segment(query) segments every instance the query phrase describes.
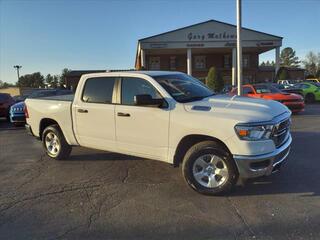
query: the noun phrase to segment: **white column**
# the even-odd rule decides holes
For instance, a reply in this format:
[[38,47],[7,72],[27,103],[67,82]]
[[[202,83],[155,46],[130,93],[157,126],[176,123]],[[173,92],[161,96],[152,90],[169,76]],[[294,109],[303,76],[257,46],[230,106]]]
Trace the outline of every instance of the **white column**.
[[241,0],[237,0],[237,75],[238,89],[237,93],[238,95],[242,95],[242,55],[241,36]]
[[232,86],[235,87],[237,83],[237,74],[236,70],[237,60],[236,48],[233,48],[232,51]]
[[280,47],[276,47],[275,52],[275,77],[279,69],[280,65]]
[[141,48],[141,66],[142,68],[146,68],[145,59],[145,53],[144,49]]
[[192,52],[190,48],[188,48],[187,51],[187,73],[188,75],[192,75]]

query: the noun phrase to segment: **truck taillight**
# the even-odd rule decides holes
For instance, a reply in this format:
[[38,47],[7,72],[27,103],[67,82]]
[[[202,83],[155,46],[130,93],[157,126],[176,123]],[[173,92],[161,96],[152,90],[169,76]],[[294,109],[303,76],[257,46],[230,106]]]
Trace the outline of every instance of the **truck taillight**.
[[24,108],[24,113],[26,118],[29,118],[28,110],[27,109],[27,105],[25,105]]

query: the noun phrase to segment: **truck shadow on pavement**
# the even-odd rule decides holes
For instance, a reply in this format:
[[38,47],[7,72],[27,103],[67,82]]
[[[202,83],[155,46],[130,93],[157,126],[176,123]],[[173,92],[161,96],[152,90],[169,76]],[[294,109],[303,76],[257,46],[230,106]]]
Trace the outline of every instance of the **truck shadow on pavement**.
[[[135,160],[143,160],[143,158],[136,157],[122,154],[110,152],[94,152],[90,153],[86,153],[74,155],[71,153],[70,157],[67,159],[61,161],[82,161],[86,162],[97,161],[117,161],[126,160],[130,159],[130,161]],[[93,151],[90,149],[84,149],[87,151]]]

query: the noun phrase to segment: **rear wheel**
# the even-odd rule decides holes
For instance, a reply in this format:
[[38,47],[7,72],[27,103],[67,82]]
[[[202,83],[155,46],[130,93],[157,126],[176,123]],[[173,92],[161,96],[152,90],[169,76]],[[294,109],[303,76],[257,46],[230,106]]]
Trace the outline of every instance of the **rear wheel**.
[[311,93],[308,93],[305,98],[305,102],[307,103],[311,103],[315,102],[315,95]]
[[230,191],[235,184],[238,176],[235,164],[232,158],[228,152],[224,147],[217,143],[212,141],[199,142],[201,143],[196,144],[188,150],[184,158],[182,167],[183,175],[187,183],[195,190],[203,194],[216,195]]
[[54,159],[59,160],[65,159],[68,158],[71,152],[72,148],[66,141],[64,136],[58,125],[51,125],[46,128],[43,132],[42,137],[43,145],[45,149],[48,156]]

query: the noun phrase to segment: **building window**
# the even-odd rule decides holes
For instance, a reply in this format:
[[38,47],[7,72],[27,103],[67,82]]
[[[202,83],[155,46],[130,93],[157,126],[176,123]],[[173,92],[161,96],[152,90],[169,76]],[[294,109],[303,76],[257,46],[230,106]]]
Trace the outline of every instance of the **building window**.
[[150,57],[149,60],[149,70],[160,70],[160,57]]
[[231,63],[230,59],[231,61],[231,56],[229,55],[224,55],[224,68],[230,68]]
[[250,60],[249,62],[250,58],[250,55],[243,55],[243,68],[248,68],[250,63]]
[[176,56],[171,56],[170,58],[169,67],[170,65],[170,70],[176,70],[177,65]]
[[206,69],[206,57],[204,56],[195,56],[194,60],[195,64],[194,65],[196,70],[202,70]]

